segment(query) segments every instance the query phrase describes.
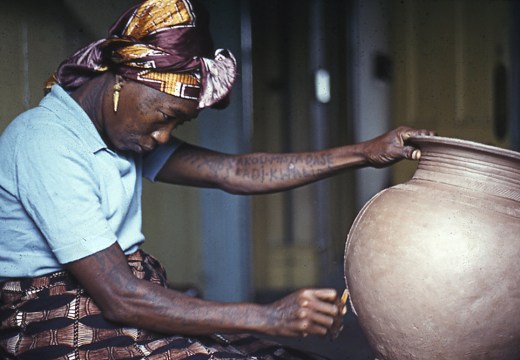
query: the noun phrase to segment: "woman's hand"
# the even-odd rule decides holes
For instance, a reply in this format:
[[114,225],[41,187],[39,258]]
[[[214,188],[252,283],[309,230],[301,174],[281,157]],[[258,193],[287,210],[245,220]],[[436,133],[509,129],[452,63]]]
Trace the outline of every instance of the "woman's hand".
[[291,294],[269,305],[268,329],[266,332],[271,335],[282,336],[296,336],[321,335],[319,336],[329,335],[334,338],[341,332],[343,317],[345,308],[334,289],[302,289]]
[[436,134],[432,131],[423,129],[418,129],[402,126],[388,132],[373,139],[360,144],[362,146],[363,152],[369,165],[379,168],[388,166],[400,160],[405,159],[416,160],[420,159],[421,154],[420,150],[407,143],[407,140],[411,137],[419,135],[426,135],[431,136]]

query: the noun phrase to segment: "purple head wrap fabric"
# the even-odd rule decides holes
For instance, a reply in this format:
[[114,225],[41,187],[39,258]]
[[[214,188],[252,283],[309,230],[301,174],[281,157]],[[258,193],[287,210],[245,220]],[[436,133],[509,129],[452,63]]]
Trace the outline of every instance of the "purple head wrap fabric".
[[229,95],[236,77],[236,61],[230,51],[219,49],[213,54],[213,44],[209,29],[209,17],[204,8],[187,0],[147,0],[127,10],[112,26],[106,39],[101,39],[86,46],[61,63],[53,80],[67,90],[72,91],[94,77],[106,71],[111,71],[122,76],[142,83],[169,94],[198,101],[199,108],[217,105]]

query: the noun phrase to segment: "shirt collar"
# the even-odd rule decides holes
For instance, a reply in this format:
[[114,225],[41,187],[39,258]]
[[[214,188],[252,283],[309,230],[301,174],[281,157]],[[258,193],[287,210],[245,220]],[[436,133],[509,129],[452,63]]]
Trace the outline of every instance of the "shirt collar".
[[50,111],[54,113],[61,119],[67,122],[72,131],[79,136],[93,153],[103,149],[107,149],[107,146],[102,139],[92,121],[80,105],[59,85],[53,85],[50,92],[40,103],[40,106],[47,108]]

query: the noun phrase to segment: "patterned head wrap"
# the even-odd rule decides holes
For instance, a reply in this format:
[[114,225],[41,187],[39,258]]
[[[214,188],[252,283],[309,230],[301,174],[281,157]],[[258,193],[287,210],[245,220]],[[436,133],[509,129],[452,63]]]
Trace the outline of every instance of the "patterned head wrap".
[[208,16],[203,8],[197,8],[189,0],[147,0],[127,10],[115,23],[110,30],[108,38],[99,40],[84,47],[60,64],[58,69],[46,86],[48,88],[54,83],[58,83],[67,90],[74,90],[90,79],[109,70],[124,77],[140,82],[165,93],[179,97],[198,101],[199,108],[215,105],[228,96],[236,77],[236,60],[228,50],[220,49],[213,53],[213,46],[208,24]]

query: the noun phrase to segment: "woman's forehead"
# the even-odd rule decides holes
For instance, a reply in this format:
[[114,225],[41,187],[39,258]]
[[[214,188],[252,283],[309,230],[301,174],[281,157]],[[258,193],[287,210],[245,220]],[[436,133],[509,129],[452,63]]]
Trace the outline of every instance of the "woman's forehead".
[[161,101],[163,106],[165,110],[167,110],[169,115],[173,115],[179,117],[185,117],[191,119],[197,117],[200,111],[198,108],[198,101],[185,99],[162,93]]

